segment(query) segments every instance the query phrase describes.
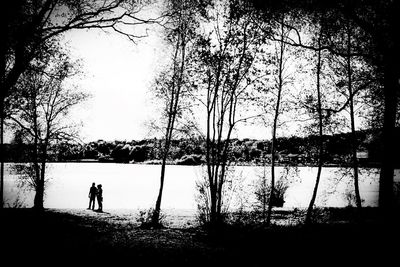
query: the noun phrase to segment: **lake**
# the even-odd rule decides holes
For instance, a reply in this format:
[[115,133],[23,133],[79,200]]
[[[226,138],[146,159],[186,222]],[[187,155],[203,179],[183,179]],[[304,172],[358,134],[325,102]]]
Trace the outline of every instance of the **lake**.
[[[159,187],[160,165],[103,163],[49,163],[47,174],[50,179],[46,189],[45,201],[44,206],[48,208],[88,208],[88,192],[92,182],[103,185],[104,209],[147,209],[154,206]],[[202,179],[203,170],[202,166],[185,166],[171,165],[166,167],[166,174],[162,205],[162,209],[196,210],[196,182]],[[353,187],[351,176],[342,173],[339,168],[327,167],[322,170],[321,181],[316,202],[316,206],[327,207],[341,207],[349,205],[345,192],[350,192]],[[284,208],[307,207],[314,187],[317,168],[311,167],[298,167],[297,171],[291,170],[290,186],[286,193]],[[236,194],[232,194],[231,207],[237,206],[239,202],[248,204],[254,202],[254,182],[263,172],[263,167],[247,166],[234,166]],[[5,173],[5,199],[6,205],[13,206],[17,199],[27,207],[32,207],[34,193],[18,188],[16,184],[17,176],[11,172],[12,163],[7,163]],[[378,199],[378,182],[379,174],[376,169],[361,169],[360,184],[360,190],[364,206],[376,206]],[[277,167],[278,176],[286,170],[282,167]],[[400,170],[396,170],[395,180],[400,180]],[[269,167],[266,172],[269,174]]]

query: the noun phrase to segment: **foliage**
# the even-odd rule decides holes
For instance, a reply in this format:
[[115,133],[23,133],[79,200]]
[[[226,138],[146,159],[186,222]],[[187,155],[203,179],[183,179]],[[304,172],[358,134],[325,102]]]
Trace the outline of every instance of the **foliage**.
[[265,211],[266,206],[272,201],[272,206],[278,207],[282,207],[284,205],[286,192],[292,182],[293,183],[298,177],[298,171],[297,167],[285,166],[279,178],[276,182],[274,187],[274,191],[272,195],[272,200],[270,197],[271,193],[270,175],[264,169],[263,173],[258,175],[259,179],[255,180],[254,187],[255,200],[254,207],[256,211]]
[[[15,139],[17,146],[21,146],[25,142],[29,144],[28,157],[29,165],[24,165],[19,169],[22,182],[27,182],[35,191],[34,207],[42,210],[45,188],[45,184],[48,178],[45,174],[46,166],[50,155],[54,154],[51,147],[58,147],[59,142],[73,142],[77,140],[77,126],[72,124],[71,120],[67,119],[71,108],[84,101],[88,95],[77,90],[74,86],[70,86],[67,82],[71,77],[76,77],[78,65],[70,59],[66,52],[62,50],[57,44],[45,50],[52,56],[43,56],[31,64],[30,68],[21,75],[15,88],[14,94],[11,96],[14,100],[10,106],[11,112],[8,117],[13,127],[17,129],[17,135]],[[65,145],[58,149],[66,149]]]
[[151,208],[147,210],[139,210],[136,220],[140,225],[141,228],[149,229],[150,228],[163,228],[166,226],[166,222],[165,220],[166,216],[164,213],[160,212],[159,219],[158,223],[156,224],[152,221],[152,217],[154,213],[154,209],[152,208]]
[[[139,141],[115,141],[111,142],[100,140],[83,144],[71,142],[60,142],[51,146],[50,150],[54,152],[48,159],[52,161],[74,161],[84,159],[90,159],[117,162],[147,162],[152,161],[156,162],[160,160],[160,145],[161,139],[146,139]],[[283,165],[313,165],[317,142],[316,136],[311,135],[306,137],[283,137],[277,138],[278,164]],[[232,139],[230,146],[230,162],[241,165],[257,164],[262,165],[265,159],[269,164],[270,140]],[[184,161],[188,164],[192,161],[194,165],[204,163],[203,158],[198,158],[205,155],[205,142],[200,139],[176,139],[171,142],[172,153],[168,158],[170,164],[178,164]],[[339,133],[341,134],[325,135],[325,160],[326,164],[345,166],[350,165],[350,145],[351,140],[350,133]],[[367,151],[369,157],[360,162],[360,166],[377,166],[381,155],[381,138],[378,130],[364,130],[356,132],[360,151]],[[31,148],[31,144],[25,142],[5,144],[5,161],[22,162],[28,161],[28,152]],[[120,152],[121,148],[129,144],[129,156]],[[394,146],[400,149],[400,142],[396,142]],[[117,155],[117,159],[113,159],[113,155]]]
[[[225,182],[222,188],[221,196],[223,200],[221,203],[221,215],[220,220],[216,223],[222,225],[229,222],[230,218],[232,212],[243,212],[248,209],[249,203],[248,189],[243,187],[245,178],[242,173],[228,167],[227,168]],[[213,223],[211,219],[211,200],[209,179],[206,173],[206,167],[203,167],[201,174],[195,185],[196,188],[195,199],[197,206],[197,219],[200,225],[207,226],[212,226]]]
[[[344,193],[344,196],[343,196],[347,203],[348,208],[349,207],[356,206],[356,196],[354,190],[355,189],[351,189],[347,188],[346,189]],[[361,199],[361,203],[365,202],[365,200],[363,199]]]

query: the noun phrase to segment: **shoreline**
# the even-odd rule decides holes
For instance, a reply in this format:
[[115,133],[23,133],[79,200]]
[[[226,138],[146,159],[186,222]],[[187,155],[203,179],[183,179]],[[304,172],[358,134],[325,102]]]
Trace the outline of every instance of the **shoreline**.
[[[105,161],[101,161],[93,159],[88,160],[60,161],[49,161],[46,163],[99,163],[110,164],[133,165],[150,165],[161,166],[161,164],[157,162],[150,161],[138,162],[125,162]],[[284,164],[276,163],[274,167],[304,167],[315,168],[319,166],[316,164]],[[328,164],[321,166],[324,168],[353,168],[352,164]],[[235,167],[264,167],[264,165],[257,164],[253,163],[240,163],[236,164],[229,165]],[[165,165],[170,166],[190,166],[194,167],[199,166],[205,166],[205,164],[178,164],[173,162],[169,162]],[[370,164],[366,165],[360,164],[357,166],[360,168],[377,169],[381,168],[379,164]],[[11,164],[23,164],[29,162],[4,162]],[[271,167],[271,164],[266,164],[265,167]],[[400,165],[399,167],[395,167],[395,169],[400,169]]]

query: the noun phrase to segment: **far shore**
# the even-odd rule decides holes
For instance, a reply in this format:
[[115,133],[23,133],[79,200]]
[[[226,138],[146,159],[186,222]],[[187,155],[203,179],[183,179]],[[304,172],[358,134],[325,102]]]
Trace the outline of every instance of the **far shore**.
[[[81,160],[59,161],[48,161],[48,163],[103,163],[126,164],[149,165],[161,165],[161,161],[155,160],[151,160],[140,162],[125,162],[107,161],[103,161],[96,159],[79,159]],[[277,162],[279,163],[275,163],[275,167],[318,167],[318,165],[309,163],[305,164],[301,163],[296,164],[294,163],[281,163]],[[271,167],[271,164],[268,163],[266,164],[250,162],[241,162],[233,164],[229,166],[241,166],[262,167]],[[323,165],[323,168],[351,168],[354,167],[350,164],[338,164],[328,163]],[[187,166],[200,166],[205,165],[205,163],[199,164],[179,164],[174,161],[168,161],[166,165]],[[380,163],[371,163],[369,164],[359,164],[358,167],[365,168],[380,168]],[[5,162],[8,163],[18,163],[22,164],[27,162]],[[400,169],[400,166],[394,168],[396,169]]]

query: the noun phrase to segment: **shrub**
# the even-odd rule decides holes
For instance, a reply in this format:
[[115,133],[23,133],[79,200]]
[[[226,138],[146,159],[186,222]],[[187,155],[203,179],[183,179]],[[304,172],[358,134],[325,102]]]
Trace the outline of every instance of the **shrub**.
[[[280,178],[275,182],[273,194],[270,194],[271,189],[270,170],[265,168],[263,173],[259,175],[259,179],[255,181],[254,188],[254,192],[256,200],[254,207],[255,210],[263,213],[262,216],[265,216],[266,211],[270,201],[273,207],[283,207],[285,201],[285,197],[287,190],[296,177],[298,177],[298,168],[296,167],[285,166],[284,171],[280,174]],[[272,196],[270,200],[270,195]]]
[[137,146],[133,146],[131,150],[130,149],[129,158],[132,160],[136,162],[142,162],[148,159],[148,155],[149,149],[150,148],[145,145],[135,145]]
[[139,213],[137,219],[136,217],[136,221],[141,225],[139,227],[146,229],[157,228],[164,228],[166,224],[165,220],[165,216],[166,217],[164,213],[160,212],[159,219],[159,221],[157,225],[154,224],[152,220],[153,212],[154,214],[154,210],[155,209],[151,208],[147,210],[139,210]]

